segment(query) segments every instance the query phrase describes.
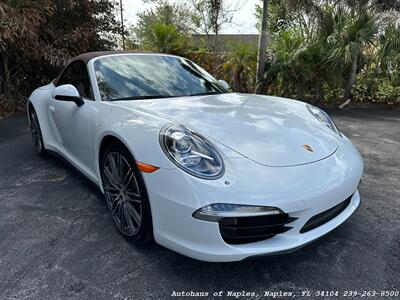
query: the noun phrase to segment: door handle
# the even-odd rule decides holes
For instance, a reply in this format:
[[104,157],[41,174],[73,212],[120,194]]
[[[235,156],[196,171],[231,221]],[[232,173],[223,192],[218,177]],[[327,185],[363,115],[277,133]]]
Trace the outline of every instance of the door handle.
[[50,106],[49,108],[49,112],[52,114],[54,114],[56,109],[55,108],[54,106]]

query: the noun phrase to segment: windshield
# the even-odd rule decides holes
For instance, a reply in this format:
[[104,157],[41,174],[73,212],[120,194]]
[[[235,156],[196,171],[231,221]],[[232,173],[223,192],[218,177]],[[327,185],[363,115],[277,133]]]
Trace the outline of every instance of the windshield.
[[186,59],[178,57],[158,55],[149,55],[119,55],[99,58],[94,63],[94,67],[101,97],[103,101],[144,99],[174,97],[197,95],[203,95],[229,92],[220,83],[204,70],[190,61]]

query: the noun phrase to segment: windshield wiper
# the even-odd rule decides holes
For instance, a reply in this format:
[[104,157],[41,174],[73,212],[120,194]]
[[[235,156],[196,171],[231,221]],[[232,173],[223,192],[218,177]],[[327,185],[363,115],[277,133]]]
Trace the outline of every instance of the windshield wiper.
[[145,95],[143,96],[135,96],[125,97],[110,99],[107,101],[116,101],[133,100],[138,100],[149,99],[166,98],[174,97],[175,96],[167,95]]
[[219,94],[223,94],[223,92],[219,91],[209,91],[205,92],[202,92],[188,95],[191,96],[195,96],[210,95]]

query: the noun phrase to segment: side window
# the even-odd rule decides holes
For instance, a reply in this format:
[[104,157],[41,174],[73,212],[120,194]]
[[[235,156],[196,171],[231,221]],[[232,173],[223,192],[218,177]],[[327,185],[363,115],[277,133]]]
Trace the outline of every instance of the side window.
[[67,66],[67,67],[56,85],[71,84],[76,87],[81,97],[87,98],[89,99],[93,99],[91,86],[86,66],[82,61],[76,61]]

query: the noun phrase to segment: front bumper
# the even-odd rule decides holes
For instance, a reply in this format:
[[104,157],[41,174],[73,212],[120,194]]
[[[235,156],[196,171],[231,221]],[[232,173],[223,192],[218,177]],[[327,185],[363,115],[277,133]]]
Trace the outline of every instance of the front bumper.
[[[325,159],[311,164],[289,167],[268,167],[260,165],[245,158],[225,158],[226,168],[224,176],[217,180],[202,180],[189,175],[178,169],[170,170],[161,169],[154,173],[144,175],[152,210],[154,237],[156,242],[174,251],[198,260],[218,262],[237,261],[254,256],[285,253],[298,248],[311,242],[328,233],[349,218],[359,205],[360,197],[357,189],[363,170],[363,164],[360,156],[351,143],[346,139],[337,152]],[[227,203],[268,206],[277,207],[297,220],[290,223],[291,229],[270,239],[244,244],[228,244],[222,238],[218,223],[200,220],[192,217],[193,212],[202,207],[212,203]],[[344,210],[327,222],[305,233],[299,232],[312,217],[337,205],[350,197],[350,201]]]

